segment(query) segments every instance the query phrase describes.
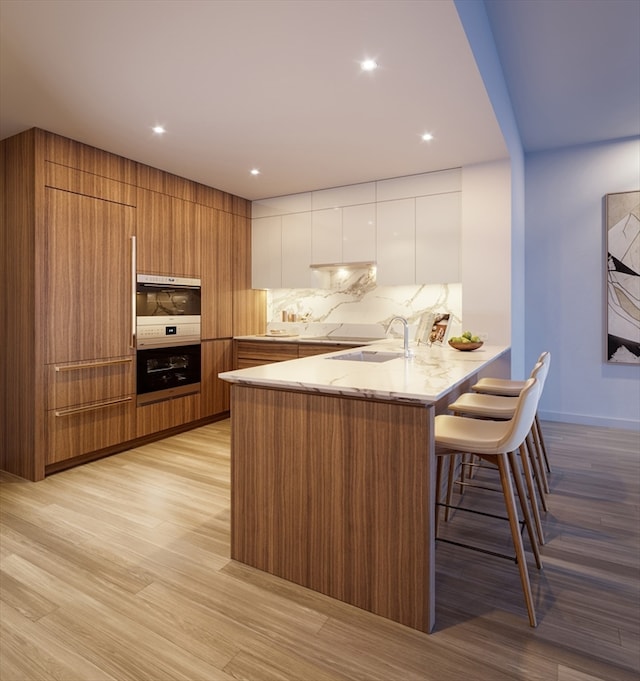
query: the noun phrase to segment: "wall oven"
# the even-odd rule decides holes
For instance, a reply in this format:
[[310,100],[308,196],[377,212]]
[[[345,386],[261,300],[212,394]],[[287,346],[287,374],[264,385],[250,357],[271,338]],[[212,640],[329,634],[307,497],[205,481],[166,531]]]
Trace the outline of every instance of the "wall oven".
[[137,353],[137,404],[142,405],[195,393],[200,392],[201,370],[201,343],[139,349]]
[[199,392],[201,377],[201,285],[200,279],[142,274],[136,276],[136,337],[137,359],[137,404],[142,405]]
[[201,343],[201,280],[193,278],[138,274],[136,284],[136,326],[137,348],[160,346],[174,344]]

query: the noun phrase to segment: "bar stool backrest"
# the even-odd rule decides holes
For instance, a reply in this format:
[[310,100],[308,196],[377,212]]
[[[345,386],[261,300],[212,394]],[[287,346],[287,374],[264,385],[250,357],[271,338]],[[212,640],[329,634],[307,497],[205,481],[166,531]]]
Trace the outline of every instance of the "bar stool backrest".
[[515,411],[512,418],[509,422],[510,426],[499,442],[499,451],[506,453],[517,450],[524,441],[532,426],[537,410],[538,403],[540,395],[541,383],[537,378],[531,377],[525,382],[525,386],[520,393]]

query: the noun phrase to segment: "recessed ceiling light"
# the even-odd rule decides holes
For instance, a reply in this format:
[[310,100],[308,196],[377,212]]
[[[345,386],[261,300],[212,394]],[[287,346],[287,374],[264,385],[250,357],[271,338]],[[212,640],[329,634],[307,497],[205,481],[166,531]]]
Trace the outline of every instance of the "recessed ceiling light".
[[432,134],[427,132],[427,133],[422,134],[421,139],[424,141],[430,141],[433,139],[433,135]]
[[152,128],[152,129],[154,133],[160,135],[165,133],[167,131],[166,130],[163,126],[159,125],[157,125]]
[[256,168],[252,168],[254,169],[251,169],[250,174],[256,176],[260,174],[260,170]]
[[362,70],[365,71],[373,71],[378,68],[378,63],[373,59],[366,59],[362,61],[361,60],[360,65]]

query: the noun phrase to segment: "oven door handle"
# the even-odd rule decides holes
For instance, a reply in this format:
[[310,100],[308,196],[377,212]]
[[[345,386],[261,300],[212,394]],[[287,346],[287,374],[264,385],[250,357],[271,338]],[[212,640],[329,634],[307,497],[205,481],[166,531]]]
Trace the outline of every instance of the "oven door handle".
[[135,350],[136,346],[136,292],[137,258],[137,249],[136,236],[131,236],[130,239],[131,265],[131,321],[130,348]]

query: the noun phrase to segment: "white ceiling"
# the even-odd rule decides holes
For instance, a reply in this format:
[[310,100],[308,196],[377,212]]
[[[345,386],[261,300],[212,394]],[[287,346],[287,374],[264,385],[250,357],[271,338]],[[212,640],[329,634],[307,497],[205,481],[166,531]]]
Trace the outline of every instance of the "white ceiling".
[[[34,127],[40,127],[250,199],[259,198],[429,171],[507,157],[506,148],[452,0],[0,0],[0,138]],[[640,134],[640,57],[636,27],[640,25],[640,3],[635,0],[488,0],[487,8],[527,150]],[[366,57],[376,57],[381,67],[374,73],[361,73],[357,62]],[[151,125],[164,124],[169,132],[161,138],[152,134]],[[420,134],[432,131],[435,140],[422,143]],[[248,173],[254,166],[262,171],[256,178]]]

